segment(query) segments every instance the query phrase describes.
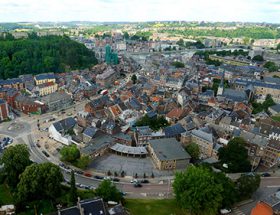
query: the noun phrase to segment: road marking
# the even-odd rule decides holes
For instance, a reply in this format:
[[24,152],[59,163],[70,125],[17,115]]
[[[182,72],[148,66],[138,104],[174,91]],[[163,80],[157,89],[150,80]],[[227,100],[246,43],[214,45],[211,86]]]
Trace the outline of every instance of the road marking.
[[268,186],[265,187],[269,188],[276,188],[280,187],[280,185],[272,185]]
[[235,206],[232,210],[231,214],[234,215],[247,215],[245,213],[238,208],[236,207]]

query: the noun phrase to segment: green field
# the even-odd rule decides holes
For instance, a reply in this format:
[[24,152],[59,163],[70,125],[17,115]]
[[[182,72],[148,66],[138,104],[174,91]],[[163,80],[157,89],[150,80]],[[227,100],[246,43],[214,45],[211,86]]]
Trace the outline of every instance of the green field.
[[0,205],[12,204],[13,202],[13,198],[11,193],[10,192],[9,187],[5,184],[1,184],[0,187]]
[[131,214],[132,215],[187,215],[188,213],[182,211],[177,205],[175,200],[173,199],[158,200],[142,199],[126,199],[125,207],[128,209]]

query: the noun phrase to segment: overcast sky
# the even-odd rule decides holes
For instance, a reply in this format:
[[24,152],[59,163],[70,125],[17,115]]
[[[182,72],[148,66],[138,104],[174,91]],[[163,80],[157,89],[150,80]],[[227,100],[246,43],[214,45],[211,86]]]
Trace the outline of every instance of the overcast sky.
[[36,21],[151,21],[174,20],[199,21],[241,21],[264,22],[280,23],[280,0],[0,0],[0,22]]

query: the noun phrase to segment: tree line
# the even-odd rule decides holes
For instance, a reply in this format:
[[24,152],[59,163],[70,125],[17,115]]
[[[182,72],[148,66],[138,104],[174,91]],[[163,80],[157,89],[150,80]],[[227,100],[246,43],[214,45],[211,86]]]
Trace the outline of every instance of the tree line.
[[33,34],[26,39],[14,39],[10,37],[4,38],[0,38],[0,79],[14,78],[26,74],[38,74],[48,72],[53,72],[55,73],[64,72],[77,69],[87,68],[98,63],[95,54],[95,53],[89,50],[82,44],[72,40],[66,36],[51,36],[39,37]]

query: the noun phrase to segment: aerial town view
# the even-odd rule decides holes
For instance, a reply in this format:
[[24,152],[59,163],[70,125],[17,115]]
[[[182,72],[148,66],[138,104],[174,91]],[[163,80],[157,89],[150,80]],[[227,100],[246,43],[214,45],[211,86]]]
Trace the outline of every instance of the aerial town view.
[[46,215],[196,215],[280,215],[280,0],[176,0],[79,0],[0,0],[0,215]]

